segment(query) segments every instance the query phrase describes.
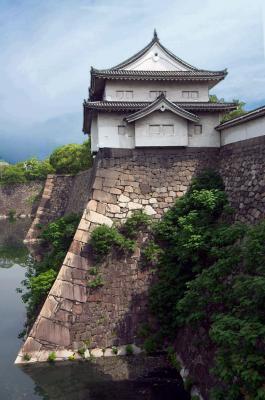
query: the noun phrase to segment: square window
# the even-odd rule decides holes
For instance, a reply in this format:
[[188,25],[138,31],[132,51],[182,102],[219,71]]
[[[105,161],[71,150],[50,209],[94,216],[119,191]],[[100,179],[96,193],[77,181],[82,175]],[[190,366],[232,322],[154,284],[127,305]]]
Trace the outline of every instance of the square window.
[[173,136],[174,134],[174,125],[170,124],[166,124],[168,125],[162,125],[162,131],[164,136]]
[[126,100],[129,100],[133,99],[133,91],[127,91],[126,90],[125,95]]
[[195,135],[202,134],[202,125],[194,125],[194,133]]
[[189,98],[189,92],[187,91],[182,91],[182,97],[185,98]]
[[124,98],[124,91],[116,91],[116,97],[119,101],[120,100]]
[[191,98],[198,98],[199,96],[199,95],[198,91],[192,91],[191,94]]
[[160,133],[160,125],[149,125],[149,133],[152,135],[159,135]]

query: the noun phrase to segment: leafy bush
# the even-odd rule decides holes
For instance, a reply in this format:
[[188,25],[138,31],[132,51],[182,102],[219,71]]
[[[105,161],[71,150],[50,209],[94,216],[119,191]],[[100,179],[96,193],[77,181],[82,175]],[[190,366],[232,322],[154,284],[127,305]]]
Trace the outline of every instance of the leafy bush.
[[131,240],[126,238],[120,233],[116,227],[110,227],[106,225],[101,225],[93,230],[90,242],[96,257],[99,259],[108,254],[114,248],[126,252],[132,252],[135,247],[135,243]]
[[51,363],[55,362],[56,358],[56,353],[54,352],[50,352],[52,353],[49,353],[47,360],[47,361]]
[[54,171],[48,160],[41,161],[36,159],[37,158],[33,158],[13,165],[9,165],[3,169],[1,174],[0,183],[4,185],[9,184],[24,183],[28,181],[39,180],[43,180],[47,178],[47,174],[55,172]]
[[145,265],[156,265],[162,252],[162,251],[159,245],[157,244],[152,240],[148,241],[141,251],[141,260],[144,266]]
[[90,147],[90,143],[91,142],[87,141],[82,144],[68,144],[60,147],[54,150],[50,157],[50,163],[56,172],[60,174],[75,174],[83,170],[90,168],[92,164],[92,159]]
[[29,283],[31,294],[31,302],[36,305],[40,304],[45,298],[46,297],[54,282],[56,278],[57,274],[57,272],[52,269],[50,269],[45,272],[43,272],[36,276],[29,278]]
[[149,226],[151,222],[151,218],[145,213],[141,210],[137,210],[128,218],[127,219],[121,228],[121,232],[127,237],[132,239],[136,238],[139,232],[139,230],[143,229]]
[[[150,303],[151,307],[158,320],[163,337],[173,341],[178,328],[188,326],[200,336],[193,340],[203,340],[204,346],[210,346],[216,349],[214,363],[211,373],[215,375],[217,383],[211,394],[211,400],[265,399],[265,359],[264,355],[265,343],[265,316],[264,312],[265,292],[265,221],[251,228],[239,223],[227,222],[225,215],[228,211],[228,201],[220,179],[213,174],[211,179],[205,179],[205,175],[196,178],[187,194],[180,198],[155,227],[155,239],[163,251],[158,259],[158,282],[151,288]],[[203,338],[199,332],[202,326],[204,331]]]
[[30,361],[31,357],[28,353],[25,353],[23,356],[23,361],[28,361],[26,362]]
[[146,353],[149,355],[156,353],[160,347],[160,343],[161,344],[158,337],[155,335],[151,335],[151,336],[147,338],[144,342],[143,347]]
[[125,350],[127,356],[132,356],[134,353],[133,348],[131,344],[127,344],[129,345],[126,345]]
[[23,292],[22,297],[23,302],[26,303],[27,313],[27,318],[26,327],[32,324],[37,312],[44,301],[55,279],[64,259],[66,253],[71,243],[80,219],[80,216],[75,214],[71,214],[58,219],[44,227],[41,237],[43,240],[43,245],[46,250],[45,255],[41,261],[29,263],[26,278],[22,283],[24,289],[18,289],[19,292]]
[[104,283],[102,279],[101,275],[96,276],[93,280],[92,280],[87,283],[87,286],[92,289],[98,288],[99,287],[104,286]]

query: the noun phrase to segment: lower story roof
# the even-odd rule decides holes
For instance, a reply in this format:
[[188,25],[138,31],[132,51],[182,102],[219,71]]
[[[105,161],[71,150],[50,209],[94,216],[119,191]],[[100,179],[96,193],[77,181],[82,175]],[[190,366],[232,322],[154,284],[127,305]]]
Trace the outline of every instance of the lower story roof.
[[[90,110],[103,111],[112,112],[119,111],[124,112],[131,111],[136,111],[140,110],[144,108],[152,102],[146,102],[114,101],[88,101],[84,100],[84,108]],[[237,108],[237,103],[228,103],[222,102],[218,103],[206,102],[171,102],[174,104],[188,111],[197,111],[228,112]]]

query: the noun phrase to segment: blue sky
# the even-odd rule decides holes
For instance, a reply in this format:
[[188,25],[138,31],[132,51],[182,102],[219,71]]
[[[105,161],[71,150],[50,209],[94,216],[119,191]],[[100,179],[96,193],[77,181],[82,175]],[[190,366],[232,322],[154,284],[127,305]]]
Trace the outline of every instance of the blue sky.
[[229,76],[214,89],[213,93],[228,100],[238,98],[247,102],[247,110],[265,104],[265,9],[262,0],[202,0],[122,0],[0,0],[0,157],[12,162],[24,158],[35,155],[42,158],[48,155],[51,150],[60,144],[83,141],[82,124],[82,102],[87,96],[90,66],[101,68],[112,66],[132,55],[150,41],[155,26],[162,43],[177,55],[197,67],[209,69],[217,69],[228,68]]

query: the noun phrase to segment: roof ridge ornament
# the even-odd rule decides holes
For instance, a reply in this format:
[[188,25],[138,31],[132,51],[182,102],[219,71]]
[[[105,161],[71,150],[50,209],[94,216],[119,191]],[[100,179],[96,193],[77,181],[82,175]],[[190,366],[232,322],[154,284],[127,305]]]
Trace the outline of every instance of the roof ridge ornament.
[[155,41],[159,41],[158,35],[156,29],[157,28],[154,28],[153,39]]

